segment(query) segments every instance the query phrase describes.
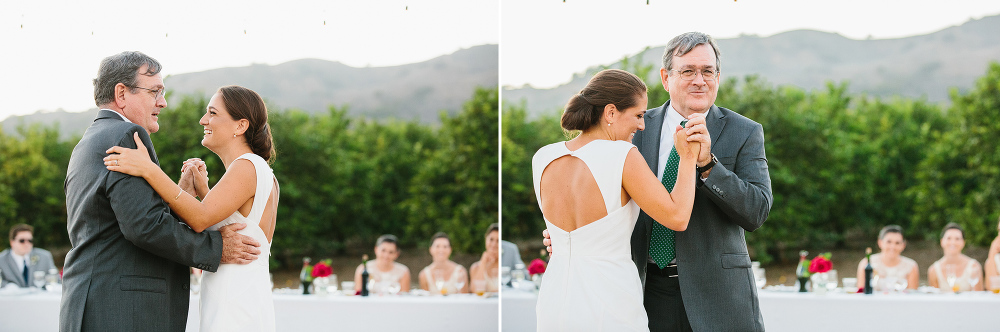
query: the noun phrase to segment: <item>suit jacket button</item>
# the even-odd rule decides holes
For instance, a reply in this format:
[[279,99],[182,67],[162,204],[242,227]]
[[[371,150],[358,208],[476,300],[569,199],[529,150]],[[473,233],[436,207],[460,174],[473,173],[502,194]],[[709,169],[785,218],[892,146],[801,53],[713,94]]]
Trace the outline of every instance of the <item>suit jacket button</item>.
[[189,290],[190,285],[186,283],[182,285],[182,289],[185,290]]

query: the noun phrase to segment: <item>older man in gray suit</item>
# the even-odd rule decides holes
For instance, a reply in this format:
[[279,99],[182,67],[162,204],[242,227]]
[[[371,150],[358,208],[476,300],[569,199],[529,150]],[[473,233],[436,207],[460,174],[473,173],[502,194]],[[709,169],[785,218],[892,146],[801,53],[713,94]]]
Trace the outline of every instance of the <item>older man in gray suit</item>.
[[[67,225],[72,248],[65,259],[63,295],[60,310],[60,331],[185,331],[189,305],[189,266],[215,272],[221,263],[248,263],[257,258],[259,243],[235,231],[247,226],[238,223],[215,231],[195,232],[171,214],[167,204],[142,178],[107,170],[103,162],[107,150],[115,145],[136,149],[133,133],[138,132],[153,161],[159,163],[148,134],[158,132],[157,116],[166,103],[160,63],[140,52],[125,52],[103,59],[94,83],[95,102],[102,110],[72,152],[64,185],[68,215]],[[182,178],[185,189],[193,193],[190,182]]]
[[764,148],[763,130],[761,125],[728,109],[714,105],[720,80],[720,53],[714,39],[703,33],[691,32],[674,37],[666,47],[660,72],[663,85],[671,99],[660,107],[648,110],[644,119],[647,128],[634,136],[633,142],[654,172],[662,177],[666,160],[673,145],[671,129],[694,113],[703,113],[708,135],[697,135],[696,139],[702,142],[701,154],[697,163],[699,176],[692,215],[687,230],[671,234],[654,228],[661,225],[644,213],[640,215],[632,236],[633,257],[644,285],[644,304],[647,311],[651,331],[763,331],[764,327],[745,239],[744,232],[757,230],[767,218],[773,200]]
[[763,331],[764,327],[744,234],[759,228],[767,218],[773,200],[764,148],[763,130],[761,125],[728,109],[714,105],[720,80],[720,53],[714,39],[701,32],[689,32],[673,38],[666,47],[660,72],[662,85],[671,98],[660,107],[647,110],[644,117],[645,129],[634,134],[633,143],[656,175],[663,177],[667,160],[673,146],[673,128],[690,117],[690,139],[702,142],[701,154],[697,163],[699,176],[692,215],[686,231],[671,232],[644,213],[640,214],[632,235],[632,255],[644,287],[644,303],[651,331]]

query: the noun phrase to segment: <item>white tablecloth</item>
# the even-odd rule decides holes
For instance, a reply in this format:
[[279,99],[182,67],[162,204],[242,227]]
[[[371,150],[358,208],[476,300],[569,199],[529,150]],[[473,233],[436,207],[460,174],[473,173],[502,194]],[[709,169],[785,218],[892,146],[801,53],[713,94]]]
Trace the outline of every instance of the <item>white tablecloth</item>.
[[[451,331],[497,331],[499,319],[498,298],[480,298],[473,295],[460,295],[427,297],[407,296],[388,297],[330,296],[325,297],[282,294],[274,294],[274,301],[277,331],[398,331],[403,332],[426,331],[434,332]],[[60,295],[42,292],[33,294],[0,296],[0,331],[57,331]],[[195,295],[191,300],[187,331],[198,331],[198,299]]]
[[[1000,331],[1000,321],[996,318],[1000,310],[1000,295],[982,292],[955,294],[880,294],[871,295],[834,293],[825,294],[759,291],[759,299],[766,330],[772,332],[793,331],[830,332],[859,331]],[[535,331],[535,306],[536,294],[505,289],[502,293],[502,321],[503,331]]]

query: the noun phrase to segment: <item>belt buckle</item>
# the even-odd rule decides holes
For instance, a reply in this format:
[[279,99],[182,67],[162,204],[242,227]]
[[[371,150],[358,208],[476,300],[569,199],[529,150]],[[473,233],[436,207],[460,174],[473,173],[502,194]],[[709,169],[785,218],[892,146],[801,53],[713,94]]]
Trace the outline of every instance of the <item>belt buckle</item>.
[[[664,268],[670,268],[672,267],[676,271],[677,264],[669,264]],[[672,274],[674,275],[669,275],[666,277],[671,278],[677,278],[678,276],[678,274]]]

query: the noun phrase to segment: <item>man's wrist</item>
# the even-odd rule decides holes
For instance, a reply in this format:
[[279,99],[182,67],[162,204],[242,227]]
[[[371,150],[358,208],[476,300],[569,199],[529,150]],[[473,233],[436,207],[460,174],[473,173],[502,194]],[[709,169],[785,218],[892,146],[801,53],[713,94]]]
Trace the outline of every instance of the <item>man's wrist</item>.
[[709,162],[696,168],[697,172],[698,173],[700,177],[707,178],[707,177],[704,173],[711,170],[711,168],[715,166],[718,162],[718,160],[714,154],[710,154],[711,158]]

